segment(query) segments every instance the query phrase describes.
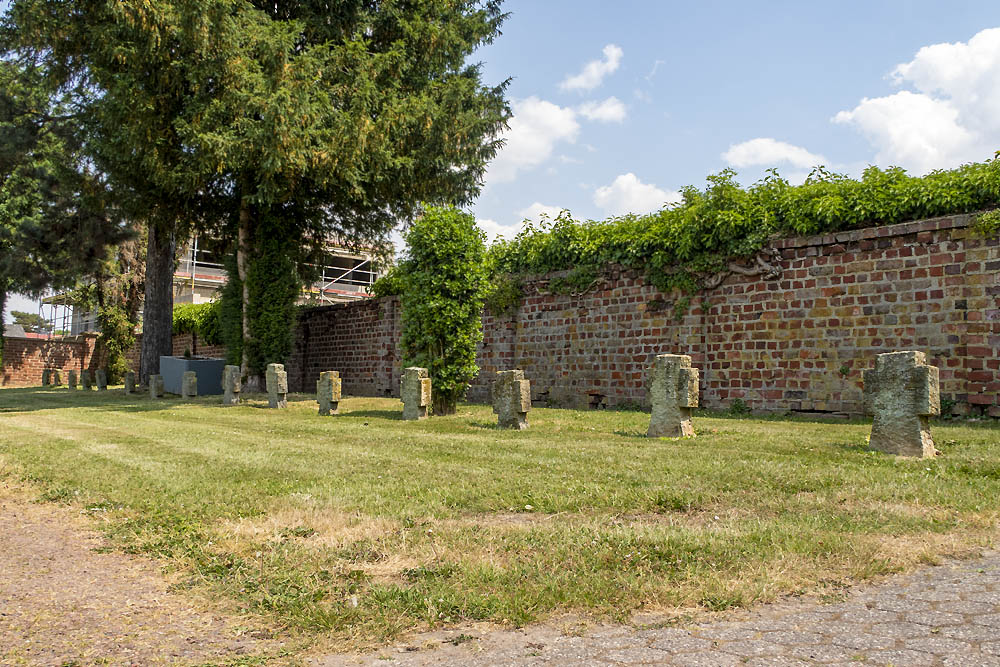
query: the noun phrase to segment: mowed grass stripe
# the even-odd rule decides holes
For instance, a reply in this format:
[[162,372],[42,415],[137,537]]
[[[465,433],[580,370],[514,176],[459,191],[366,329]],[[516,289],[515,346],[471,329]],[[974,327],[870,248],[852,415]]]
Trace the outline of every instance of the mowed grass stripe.
[[281,412],[249,406],[223,408],[215,398],[184,403],[115,394],[0,391],[0,454],[44,487],[48,497],[93,502],[123,509],[107,513],[105,529],[122,548],[168,559],[196,585],[295,628],[350,642],[378,641],[410,628],[473,618],[520,624],[556,611],[584,609],[621,619],[637,608],[691,606],[720,609],[891,571],[945,554],[962,552],[995,538],[1000,471],[996,425],[943,424],[934,427],[945,456],[935,461],[904,461],[863,451],[868,424],[699,416],[694,440],[650,440],[643,437],[648,414],[535,409],[527,432],[498,432],[489,406],[461,406],[458,416],[402,423],[397,400],[347,398],[342,416],[319,418],[313,401],[299,400]]

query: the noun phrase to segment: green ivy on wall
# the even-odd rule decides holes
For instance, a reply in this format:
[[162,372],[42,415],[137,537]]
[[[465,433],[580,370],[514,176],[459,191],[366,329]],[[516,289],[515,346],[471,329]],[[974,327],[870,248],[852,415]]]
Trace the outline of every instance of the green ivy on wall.
[[[599,268],[615,264],[642,271],[650,283],[666,293],[676,290],[689,296],[726,270],[731,262],[752,259],[776,237],[818,234],[991,209],[1000,206],[1000,158],[915,177],[898,168],[869,167],[858,180],[817,167],[802,185],[793,186],[774,170],[750,187],[739,186],[731,169],[709,177],[704,191],[692,186],[683,189],[681,203],[644,216],[628,215],[601,221],[576,221],[565,211],[552,221],[528,225],[512,240],[498,240],[488,249],[486,262],[492,292],[485,299],[494,314],[508,307],[525,276],[572,269],[572,273],[550,285],[551,291],[579,291]],[[982,234],[995,234],[1000,228],[1000,213],[982,215],[975,228]],[[375,294],[397,293],[390,281],[376,286]]]

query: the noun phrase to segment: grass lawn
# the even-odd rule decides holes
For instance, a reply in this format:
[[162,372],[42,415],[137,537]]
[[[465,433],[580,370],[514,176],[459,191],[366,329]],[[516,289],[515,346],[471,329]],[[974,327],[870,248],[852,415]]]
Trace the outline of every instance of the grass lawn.
[[841,584],[993,543],[1000,513],[1000,426],[994,423],[942,422],[932,428],[942,456],[935,460],[905,460],[866,451],[867,423],[703,415],[696,418],[696,439],[646,439],[647,413],[533,409],[527,432],[498,431],[489,406],[463,405],[455,416],[403,423],[396,399],[345,399],[338,417],[320,417],[308,396],[291,396],[287,411],[264,410],[265,396],[244,406],[223,409],[217,396],[191,402],[62,389],[0,390],[0,474],[30,480],[46,500],[70,502],[106,519],[98,523],[121,549],[155,556],[174,566],[187,585],[213,594],[307,636],[322,632],[345,646],[371,643],[432,624],[478,619],[520,625],[557,611],[578,611],[624,620],[634,611],[718,610],[804,591],[835,593]]

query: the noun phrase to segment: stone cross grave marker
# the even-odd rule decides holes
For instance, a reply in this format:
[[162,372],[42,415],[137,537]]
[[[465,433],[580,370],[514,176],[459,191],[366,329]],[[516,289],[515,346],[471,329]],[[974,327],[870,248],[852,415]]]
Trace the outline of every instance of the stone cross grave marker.
[[68,373],[68,387],[73,390],[77,389],[79,385],[77,373],[75,370],[70,370]]
[[135,371],[126,371],[124,379],[124,390],[126,394],[134,394],[136,389],[135,384]]
[[325,371],[320,373],[320,377],[317,381],[317,400],[319,404],[319,415],[326,416],[338,414],[339,404],[341,397],[342,382],[338,371]]
[[81,382],[83,389],[88,390],[93,390],[93,373],[89,370],[83,370],[81,374]]
[[266,372],[266,385],[268,393],[269,408],[287,408],[287,374],[284,368],[283,364],[268,364]]
[[95,371],[96,379],[97,391],[107,391],[107,375],[106,371],[102,369],[99,369]]
[[937,454],[930,431],[929,417],[940,413],[939,368],[926,364],[925,353],[917,351],[902,351],[877,355],[875,369],[863,371],[863,394],[866,413],[874,415],[869,444],[871,449],[902,456],[929,457]]
[[197,375],[195,371],[185,371],[182,378],[181,397],[186,400],[197,397],[198,392],[197,387]]
[[62,386],[62,376],[61,369],[55,368],[57,369],[52,369],[51,382],[53,386]]
[[691,417],[691,409],[698,406],[699,371],[692,367],[691,356],[666,354],[657,356],[649,371],[648,387],[652,408],[651,419],[647,433],[648,437],[678,437],[695,435]]
[[525,379],[523,370],[498,371],[492,388],[493,396],[493,411],[498,415],[498,424],[500,428],[509,428],[521,430],[528,428],[527,413],[531,409],[530,386],[530,381]]
[[432,387],[428,369],[417,367],[409,367],[404,370],[401,382],[401,395],[403,402],[403,420],[417,420],[426,418],[431,401]]
[[164,387],[164,383],[162,375],[151,375],[149,379],[149,393],[151,399],[158,399],[163,397],[165,392]]
[[240,366],[234,365],[226,365],[223,374],[223,387],[224,391],[223,398],[223,406],[233,406],[238,405],[240,401],[241,383],[241,371]]

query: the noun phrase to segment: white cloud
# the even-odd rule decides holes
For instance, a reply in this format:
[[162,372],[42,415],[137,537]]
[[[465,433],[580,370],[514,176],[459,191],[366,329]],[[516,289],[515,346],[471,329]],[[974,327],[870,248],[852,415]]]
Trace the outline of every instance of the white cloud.
[[536,223],[542,220],[543,214],[550,220],[554,220],[563,210],[561,207],[546,205],[539,202],[535,202],[526,208],[519,211],[518,215],[521,220],[529,220]]
[[546,161],[553,153],[556,145],[561,142],[575,142],[580,129],[575,110],[533,97],[512,102],[513,117],[510,122],[510,128],[505,134],[506,144],[492,163],[489,170],[489,180],[499,182],[513,181],[519,171],[534,168]]
[[1000,86],[995,85],[1000,78],[1000,27],[977,32],[968,42],[942,43],[921,48],[912,61],[898,65],[892,72],[894,83],[913,88],[880,98],[865,98],[852,110],[840,111],[833,120],[856,128],[870,140],[877,151],[876,160],[881,166],[898,165],[916,173],[923,173],[938,168],[949,168],[966,161],[988,159],[1000,145]]
[[486,234],[487,240],[487,244],[491,243],[498,238],[513,239],[521,228],[521,224],[503,225],[491,219],[477,219],[477,224]]
[[771,138],[756,138],[732,146],[720,156],[730,165],[736,167],[762,166],[773,167],[783,162],[801,168],[809,168],[826,163],[821,155],[814,154],[801,147]]
[[561,90],[571,90],[588,91],[598,87],[606,76],[614,72],[619,68],[623,55],[623,49],[613,44],[607,44],[603,50],[603,59],[588,62],[579,74],[567,77],[560,85]]
[[976,135],[960,123],[960,111],[950,102],[907,91],[902,91],[890,96],[872,99],[866,98],[852,111],[841,111],[834,118],[834,122],[855,125],[877,149],[876,162],[884,166],[897,165],[918,173],[925,173],[936,168],[953,167],[967,159],[983,159],[989,155],[980,155],[982,146],[976,147]]
[[593,202],[608,215],[621,215],[629,213],[643,214],[658,210],[666,204],[679,202],[681,198],[679,193],[674,191],[665,191],[651,184],[642,183],[632,172],[618,176],[610,185],[600,187],[594,192]]
[[592,101],[581,104],[577,109],[580,115],[591,121],[608,122],[614,122],[621,123],[626,117],[626,107],[617,97],[612,96],[600,102]]

